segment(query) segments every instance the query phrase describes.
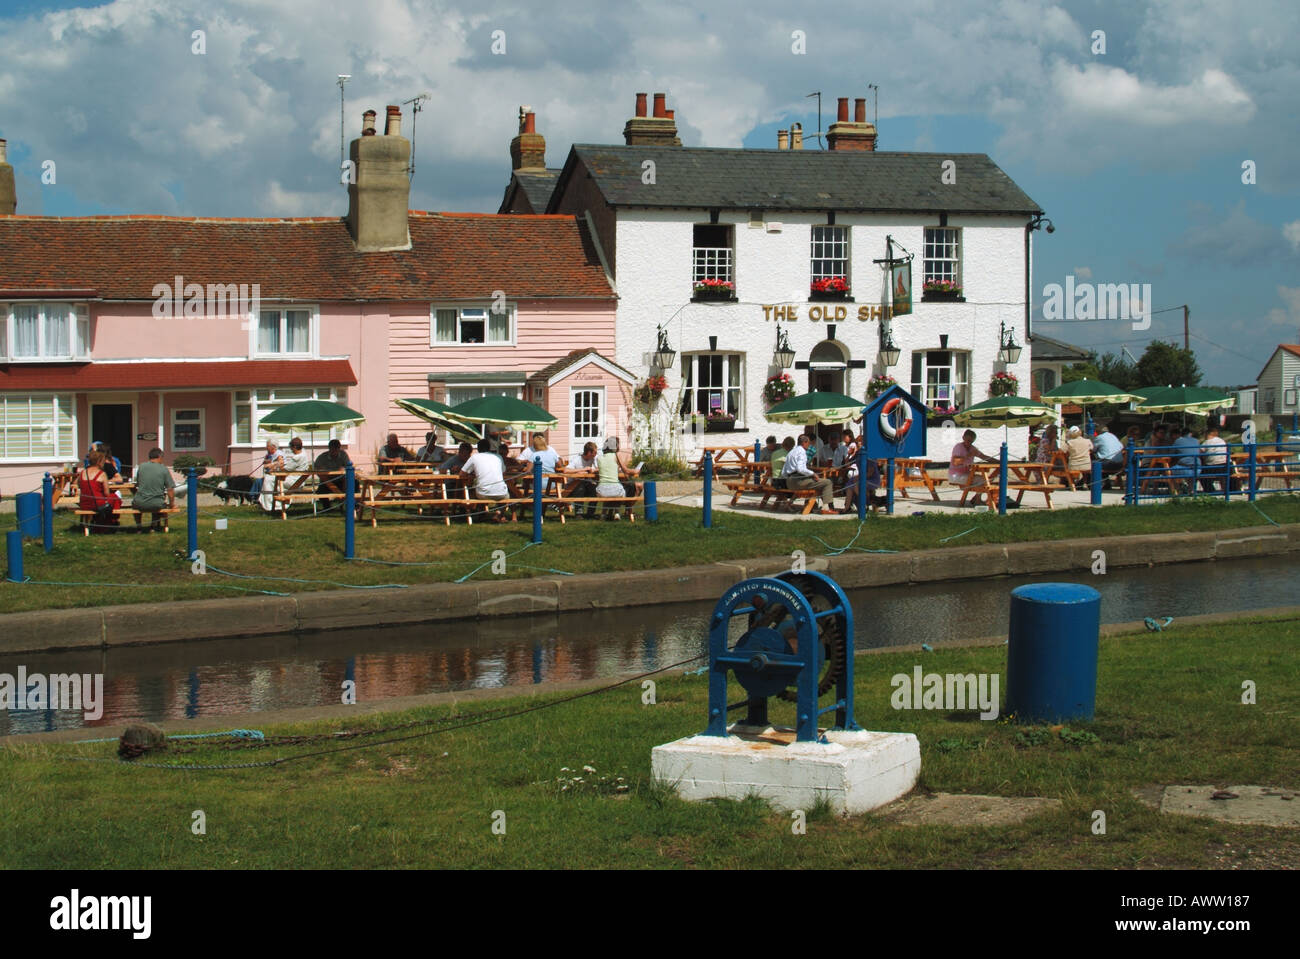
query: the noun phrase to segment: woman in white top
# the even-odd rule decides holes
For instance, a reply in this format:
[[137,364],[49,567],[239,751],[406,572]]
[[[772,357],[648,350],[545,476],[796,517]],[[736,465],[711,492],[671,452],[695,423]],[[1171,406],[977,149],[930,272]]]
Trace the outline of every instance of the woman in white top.
[[259,502],[264,511],[271,512],[274,506],[274,494],[275,478],[269,474],[285,469],[283,456],[279,453],[277,444],[273,441],[267,441],[267,450],[262,465],[263,473],[260,490]]

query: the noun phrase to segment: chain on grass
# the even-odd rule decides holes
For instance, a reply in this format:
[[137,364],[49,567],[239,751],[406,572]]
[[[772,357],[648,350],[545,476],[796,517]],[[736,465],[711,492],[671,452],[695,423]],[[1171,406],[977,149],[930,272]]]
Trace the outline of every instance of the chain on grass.
[[235,764],[205,765],[178,765],[117,760],[100,757],[60,757],[66,761],[105,762],[136,767],[191,771],[223,770],[281,766],[299,760],[410,741],[442,733],[479,726],[544,710],[603,693],[650,676],[696,662],[707,657],[707,652],[687,659],[622,679],[614,683],[547,702],[490,716],[490,711],[478,713],[462,722],[457,722],[405,736],[399,736],[373,742],[357,743],[258,762]]

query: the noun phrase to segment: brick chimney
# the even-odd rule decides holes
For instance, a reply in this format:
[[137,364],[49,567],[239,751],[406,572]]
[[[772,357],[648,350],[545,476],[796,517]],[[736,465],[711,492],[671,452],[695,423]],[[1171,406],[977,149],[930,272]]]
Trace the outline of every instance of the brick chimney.
[[411,249],[411,243],[408,226],[410,142],[400,134],[401,115],[399,106],[388,106],[384,135],[377,135],[375,128],[375,111],[367,111],[363,116],[363,133],[350,144],[350,156],[355,168],[355,182],[348,185],[349,203],[347,225],[357,250],[361,253]]
[[510,151],[513,171],[545,169],[545,138],[536,132],[535,123],[535,114],[529,107],[521,105],[519,109],[519,134],[511,141]]
[[801,124],[796,122],[791,125],[789,135],[790,150],[803,150],[803,136]]
[[14,171],[12,166],[7,161],[7,151],[6,140],[0,138],[0,215],[10,215],[16,213],[16,191]]
[[636,98],[636,115],[626,122],[624,130],[625,145],[681,146],[681,142],[677,135],[674,113],[666,108],[666,93],[655,93],[653,103],[653,116],[646,116],[646,93],[637,93]]
[[830,126],[827,136],[828,147],[832,150],[845,150],[874,151],[877,137],[876,126],[866,120],[866,102],[864,97],[855,100],[853,121],[849,121],[849,98],[838,98],[837,121]]

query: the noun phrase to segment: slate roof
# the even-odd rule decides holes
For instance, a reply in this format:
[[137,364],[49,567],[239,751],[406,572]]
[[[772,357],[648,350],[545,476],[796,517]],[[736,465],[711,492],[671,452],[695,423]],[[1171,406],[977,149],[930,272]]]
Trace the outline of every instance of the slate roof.
[[537,379],[548,380],[553,376],[574,363],[589,356],[597,357],[626,374],[629,379],[635,379],[635,374],[591,348],[578,348],[529,375],[529,379]]
[[511,182],[507,185],[506,200],[510,197],[513,188],[517,188],[523,192],[531,206],[534,213],[544,213],[547,209],[554,187],[561,172],[560,168],[548,168],[544,171],[522,170],[513,172]]
[[[986,154],[923,153],[857,151],[787,150],[574,144],[552,198],[552,205],[580,160],[609,204],[616,206],[782,210],[827,210],[873,212],[932,212],[1025,215],[1042,211]],[[942,163],[948,159],[956,162],[956,184],[941,184]],[[655,183],[642,183],[644,161],[655,162]]]
[[1050,362],[1066,360],[1071,361],[1082,361],[1088,358],[1090,351],[1043,335],[1035,332],[1029,338],[1032,360]]
[[262,300],[385,301],[483,299],[502,289],[509,298],[615,298],[585,225],[573,216],[537,216],[409,211],[408,219],[413,247],[408,251],[358,254],[342,218],[256,219],[215,219],[133,215],[76,217],[0,216],[0,295],[87,288],[104,300],[153,300],[153,286],[181,275],[187,284],[259,283]]

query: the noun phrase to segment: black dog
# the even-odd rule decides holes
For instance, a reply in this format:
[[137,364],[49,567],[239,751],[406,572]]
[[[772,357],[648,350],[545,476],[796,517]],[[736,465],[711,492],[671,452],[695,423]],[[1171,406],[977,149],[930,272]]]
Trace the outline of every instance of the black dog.
[[228,504],[232,498],[242,505],[253,501],[254,497],[251,492],[255,479],[251,476],[232,476],[225,480],[221,481],[213,492],[224,504]]

